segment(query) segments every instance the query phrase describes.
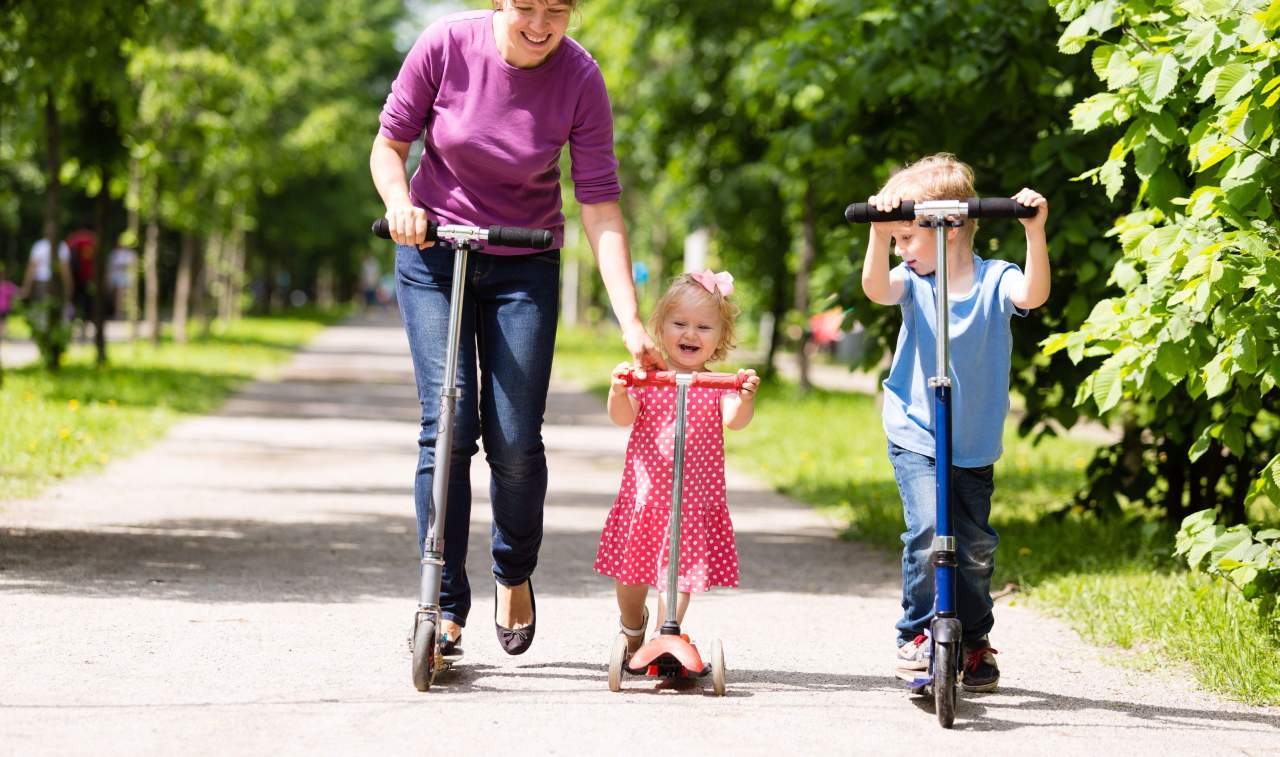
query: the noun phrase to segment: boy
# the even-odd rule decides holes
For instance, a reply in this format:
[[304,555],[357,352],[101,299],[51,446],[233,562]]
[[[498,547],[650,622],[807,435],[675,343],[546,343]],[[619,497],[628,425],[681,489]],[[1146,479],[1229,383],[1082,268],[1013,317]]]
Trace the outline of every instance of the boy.
[[[956,602],[963,629],[963,688],[968,691],[995,691],[1000,674],[987,636],[993,625],[990,585],[998,536],[988,523],[993,489],[993,465],[1002,452],[1001,437],[1007,412],[1011,345],[1010,319],[1013,314],[1023,315],[1047,301],[1050,285],[1045,223],[1049,209],[1043,196],[1025,187],[1013,199],[1039,210],[1034,218],[1022,219],[1027,241],[1025,272],[1009,262],[979,259],[971,250],[977,222],[968,218],[962,227],[945,229],[949,296],[953,427],[953,516],[958,554]],[[934,576],[930,560],[935,523],[935,453],[929,377],[936,374],[935,231],[909,222],[872,223],[862,278],[863,292],[875,303],[901,306],[903,321],[884,395],[883,421],[889,454],[904,507],[903,616],[898,622],[896,665],[901,670],[927,670],[929,646],[925,631],[933,614]],[[897,172],[869,203],[883,212],[897,207],[902,200],[962,200],[976,195],[971,168],[947,153],[925,158]],[[890,271],[889,252],[891,239],[904,261]]]

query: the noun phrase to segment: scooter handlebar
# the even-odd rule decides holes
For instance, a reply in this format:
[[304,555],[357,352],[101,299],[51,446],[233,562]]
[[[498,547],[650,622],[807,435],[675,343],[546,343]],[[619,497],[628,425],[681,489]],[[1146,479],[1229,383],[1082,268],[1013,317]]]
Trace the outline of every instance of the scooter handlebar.
[[[748,375],[742,373],[693,372],[692,386],[699,387],[740,391]],[[637,377],[633,370],[620,375],[627,386],[668,386],[676,384],[677,371],[645,371],[643,378]]]
[[[525,248],[540,250],[550,247],[554,240],[553,235],[548,230],[493,225],[488,228],[485,240],[488,244],[510,247]],[[376,219],[372,226],[372,235],[384,239],[391,239],[388,221],[385,217]],[[432,242],[439,241],[439,223],[434,220],[428,220],[428,227],[426,241]]]
[[903,200],[898,208],[884,212],[865,202],[851,204],[846,208],[845,215],[846,220],[851,223],[861,223],[895,221],[907,221],[914,220],[914,202],[910,200]]
[[[374,220],[372,227],[372,232],[374,236],[384,239],[391,239],[388,220],[384,217]],[[426,237],[426,241],[433,242],[438,241],[437,231],[439,223],[433,220],[428,220],[428,228]]]
[[[967,207],[967,217],[975,219],[986,218],[1032,218],[1039,212],[1035,207],[1024,205],[1010,198],[980,198],[974,197],[963,201]],[[846,208],[845,215],[846,220],[851,223],[862,223],[892,221],[910,221],[915,219],[915,201],[905,200],[894,210],[883,212],[868,203],[853,203]]]

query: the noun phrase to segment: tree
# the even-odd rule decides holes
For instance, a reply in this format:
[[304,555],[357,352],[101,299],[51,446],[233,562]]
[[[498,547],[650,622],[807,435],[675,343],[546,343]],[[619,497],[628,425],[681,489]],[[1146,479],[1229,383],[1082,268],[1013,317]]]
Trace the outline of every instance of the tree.
[[1075,126],[1083,131],[1118,134],[1106,161],[1083,174],[1115,196],[1136,179],[1137,200],[1109,231],[1123,250],[1109,277],[1119,294],[1098,302],[1084,324],[1046,340],[1046,353],[1064,352],[1091,371],[1075,396],[1076,405],[1091,404],[1104,419],[1125,413],[1148,442],[1135,460],[1104,453],[1091,467],[1091,500],[1112,503],[1117,494],[1163,507],[1174,520],[1195,509],[1218,508],[1233,522],[1247,521],[1249,503],[1280,503],[1280,393],[1275,386],[1280,379],[1280,227],[1275,189],[1280,182],[1276,107],[1280,97],[1280,2],[1207,0],[1180,2],[1091,2],[1060,0],[1054,4],[1068,25],[1059,42],[1063,51],[1076,54],[1091,48],[1089,60],[1107,89],[1080,101],[1071,112]]

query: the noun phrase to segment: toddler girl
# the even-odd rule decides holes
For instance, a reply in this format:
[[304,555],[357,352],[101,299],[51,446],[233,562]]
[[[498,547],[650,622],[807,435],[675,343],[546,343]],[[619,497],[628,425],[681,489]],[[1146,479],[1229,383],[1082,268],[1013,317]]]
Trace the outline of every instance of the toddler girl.
[[[615,579],[622,632],[627,635],[631,653],[643,644],[648,614],[645,603],[649,587],[665,580],[669,521],[671,506],[676,386],[627,388],[622,377],[632,367],[624,363],[615,368],[607,405],[610,418],[620,426],[632,425],[621,488],[604,526],[594,569]],[[676,621],[682,621],[692,591],[707,591],[711,585],[738,586],[738,559],[726,500],[722,425],[732,429],[742,429],[751,421],[759,378],[747,369],[741,391],[690,387],[687,396],[685,447],[683,467],[682,519]],[[739,308],[731,301],[732,275],[707,271],[678,276],[657,305],[650,321],[669,368],[678,372],[706,371],[707,363],[721,360],[734,346],[734,322]],[[656,629],[663,623],[668,600],[660,591]]]

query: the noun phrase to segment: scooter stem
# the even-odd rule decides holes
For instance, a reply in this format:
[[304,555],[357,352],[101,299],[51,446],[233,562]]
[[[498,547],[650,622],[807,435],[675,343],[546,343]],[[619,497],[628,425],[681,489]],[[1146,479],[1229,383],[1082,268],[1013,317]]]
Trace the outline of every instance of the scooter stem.
[[677,618],[678,598],[678,570],[680,557],[683,463],[686,432],[687,391],[694,381],[694,374],[678,373],[675,377],[677,391],[673,457],[672,494],[668,555],[667,616],[660,630],[661,635],[678,635],[681,629]]
[[470,242],[463,241],[455,246],[448,327],[447,344],[434,449],[434,473],[427,531],[423,546],[422,569],[420,584],[420,606],[428,608],[438,608],[444,557],[444,534],[447,511],[455,412],[460,391],[456,384],[460,345],[460,335],[467,265]]

